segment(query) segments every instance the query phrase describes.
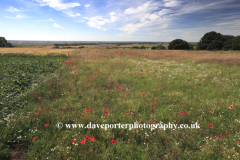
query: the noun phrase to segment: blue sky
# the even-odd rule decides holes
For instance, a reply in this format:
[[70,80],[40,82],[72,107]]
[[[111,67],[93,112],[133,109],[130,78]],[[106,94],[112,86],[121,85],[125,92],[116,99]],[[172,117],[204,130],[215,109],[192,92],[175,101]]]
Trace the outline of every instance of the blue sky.
[[91,0],[87,1],[79,0],[1,0],[0,11],[0,36],[4,37],[8,40],[35,40],[58,41],[149,41],[168,42],[179,38],[191,42],[198,42],[203,35],[208,32],[213,31],[219,32],[226,35],[240,35],[240,0],[130,0]]

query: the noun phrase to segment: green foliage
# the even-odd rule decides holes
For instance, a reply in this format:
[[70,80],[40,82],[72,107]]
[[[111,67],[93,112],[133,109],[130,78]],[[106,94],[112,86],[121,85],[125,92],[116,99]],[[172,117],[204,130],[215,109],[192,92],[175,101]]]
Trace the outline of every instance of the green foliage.
[[197,50],[209,50],[213,51],[222,50],[240,50],[239,38],[238,37],[240,36],[235,37],[231,35],[223,35],[214,31],[212,31],[207,33],[202,37],[197,46]]
[[0,47],[13,47],[13,45],[11,43],[7,42],[8,41],[4,38],[6,37],[0,37]]
[[166,47],[165,47],[160,44],[161,45],[151,47],[152,50],[158,49],[156,50],[166,49]]
[[80,46],[82,47],[78,47],[81,48],[86,48],[84,46]]
[[59,55],[55,56],[53,55],[41,56],[21,54],[0,54],[0,66],[1,64],[0,73],[1,71],[0,78],[0,86],[1,84],[0,93],[0,110],[4,109],[5,110],[3,114],[0,114],[0,120],[10,111],[15,107],[19,108],[23,108],[27,101],[23,100],[19,100],[15,97],[19,97],[22,94],[27,91],[27,90],[31,85],[42,81],[42,75],[45,74],[54,72],[54,71],[59,68],[55,66],[59,65],[60,67],[62,61],[66,58],[66,55]]
[[145,49],[147,47],[141,46],[140,45],[140,49]]
[[189,44],[185,41],[181,39],[177,39],[173,40],[173,41],[169,43],[168,49],[171,49],[169,50],[174,49],[179,50],[177,49],[181,50],[182,48],[182,50],[186,49],[190,49]]
[[192,43],[188,43],[189,47],[190,50],[194,50],[194,45]]
[[132,47],[130,48],[132,49],[139,49],[139,46],[134,46]]

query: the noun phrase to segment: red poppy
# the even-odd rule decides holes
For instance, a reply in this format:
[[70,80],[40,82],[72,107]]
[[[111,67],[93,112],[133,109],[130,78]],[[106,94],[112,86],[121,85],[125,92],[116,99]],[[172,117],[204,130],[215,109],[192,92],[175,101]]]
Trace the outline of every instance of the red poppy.
[[86,136],[86,140],[89,140],[89,136]]
[[51,84],[48,85],[51,86]]
[[40,113],[38,112],[34,114],[38,115]]
[[82,116],[83,119],[85,116]]
[[114,144],[117,142],[114,140],[112,140],[111,143]]
[[231,133],[227,133],[227,136],[231,135],[229,134]]
[[221,136],[219,134],[219,139],[221,139]]
[[33,140],[34,141],[39,137],[34,137]]
[[43,104],[41,103],[43,102],[39,102],[39,105]]
[[105,111],[105,114],[108,114],[109,111]]
[[85,143],[85,138],[83,141],[82,139],[80,143],[83,144]]
[[127,109],[126,113],[128,114],[129,112]]
[[152,107],[155,108],[155,106]]
[[72,143],[75,143],[75,140],[72,140]]
[[40,99],[40,97],[37,98]]
[[92,141],[96,140],[95,139],[92,135],[91,140]]
[[49,126],[49,124],[46,124],[45,127]]

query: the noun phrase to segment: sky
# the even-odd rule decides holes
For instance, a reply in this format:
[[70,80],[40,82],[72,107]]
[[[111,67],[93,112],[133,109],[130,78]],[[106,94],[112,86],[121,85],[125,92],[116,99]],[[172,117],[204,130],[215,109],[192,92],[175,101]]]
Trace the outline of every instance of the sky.
[[198,42],[206,32],[214,31],[226,35],[240,35],[240,0],[90,0],[86,1],[82,0],[1,0],[0,9],[0,36],[6,38],[6,40],[26,40],[49,41],[130,41],[169,42],[175,39],[182,39],[189,42]]

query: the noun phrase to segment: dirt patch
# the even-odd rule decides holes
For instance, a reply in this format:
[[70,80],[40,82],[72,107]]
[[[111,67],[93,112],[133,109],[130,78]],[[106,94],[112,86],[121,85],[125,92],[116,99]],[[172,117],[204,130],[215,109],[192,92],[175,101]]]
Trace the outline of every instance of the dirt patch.
[[0,157],[1,160],[26,160],[26,155],[28,151],[26,147],[18,147],[14,149],[8,156],[9,157]]

